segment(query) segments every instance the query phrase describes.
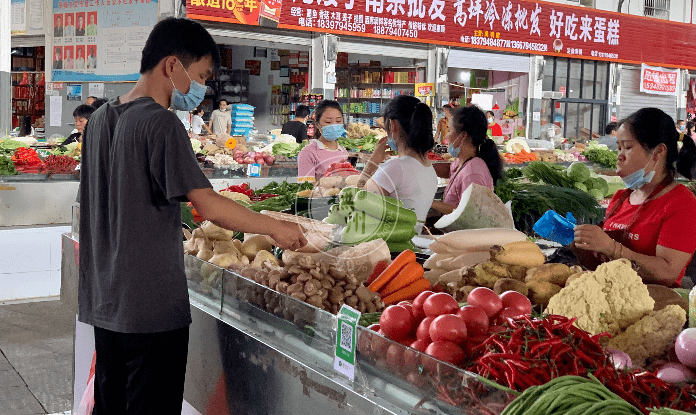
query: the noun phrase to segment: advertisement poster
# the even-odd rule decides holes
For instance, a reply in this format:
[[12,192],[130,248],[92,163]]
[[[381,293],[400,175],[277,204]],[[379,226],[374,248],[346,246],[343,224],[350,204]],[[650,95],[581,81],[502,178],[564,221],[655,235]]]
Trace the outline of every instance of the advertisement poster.
[[261,70],[261,61],[259,60],[246,60],[245,63],[245,69],[249,70],[249,74],[253,76],[260,76]]
[[421,97],[434,96],[434,92],[435,86],[433,83],[416,83],[415,86],[415,91],[416,97]]
[[136,81],[139,77],[141,54],[148,35],[157,21],[158,4],[156,0],[143,0],[136,2],[121,0],[96,0],[64,1],[53,0],[53,42],[50,55],[52,59],[52,80],[59,81],[87,82],[92,81]]
[[691,43],[696,36],[696,26],[692,25],[561,4],[523,0],[506,1],[486,0],[305,0],[284,3],[279,26],[283,28],[435,44],[500,51],[639,64],[643,63],[686,68],[696,68],[692,53]]
[[667,95],[676,96],[678,88],[679,69],[667,69],[659,67],[654,67],[643,64],[641,66],[641,78],[640,91],[646,93],[660,95]]
[[26,0],[11,0],[10,17],[11,15],[11,34],[13,35],[26,33],[26,23],[25,19],[26,15]]
[[69,101],[82,101],[82,84],[78,83],[74,84],[70,83],[68,85],[67,83],[66,95],[66,99]]

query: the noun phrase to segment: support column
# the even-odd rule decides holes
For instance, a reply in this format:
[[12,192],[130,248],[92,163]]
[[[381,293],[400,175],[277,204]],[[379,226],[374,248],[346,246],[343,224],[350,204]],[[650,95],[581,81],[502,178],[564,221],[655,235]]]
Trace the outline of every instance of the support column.
[[311,62],[310,66],[312,93],[317,94],[323,94],[325,99],[333,100],[336,80],[335,64],[336,64],[335,54],[338,48],[338,39],[335,35],[318,34],[312,39]]
[[526,118],[527,122],[526,131],[526,137],[529,139],[537,139],[541,137],[541,126],[540,119],[534,116],[540,117],[542,98],[542,87],[544,71],[549,69],[545,69],[545,58],[542,56],[533,56],[530,60],[528,100]]
[[10,29],[11,25],[11,0],[0,0],[0,29],[0,136],[4,137],[12,128],[11,122],[12,106],[11,93],[12,89],[11,80],[11,33]]

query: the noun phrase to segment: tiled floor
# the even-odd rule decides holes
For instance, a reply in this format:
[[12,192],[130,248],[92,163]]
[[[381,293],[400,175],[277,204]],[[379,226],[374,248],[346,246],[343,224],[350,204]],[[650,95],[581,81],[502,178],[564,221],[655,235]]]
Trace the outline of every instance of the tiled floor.
[[62,413],[71,409],[72,401],[72,351],[74,315],[64,308],[59,301],[43,301],[0,305],[0,415],[25,415]]

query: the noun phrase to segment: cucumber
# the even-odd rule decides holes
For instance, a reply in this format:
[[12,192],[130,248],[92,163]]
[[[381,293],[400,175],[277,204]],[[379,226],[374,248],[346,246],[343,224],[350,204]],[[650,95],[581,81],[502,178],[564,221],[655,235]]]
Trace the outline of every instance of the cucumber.
[[340,225],[346,225],[347,217],[341,214],[338,204],[334,204],[330,207],[328,216],[324,220],[325,223]]
[[362,190],[356,194],[354,201],[355,210],[359,210],[371,216],[379,219],[383,222],[393,222],[408,223],[415,227],[417,221],[417,217],[414,211],[399,206],[391,202],[396,199],[393,199]]
[[379,219],[369,215],[364,212],[360,211],[353,211],[347,221],[354,221],[357,223],[364,223],[365,226],[376,227],[380,226],[384,223]]
[[356,194],[360,191],[360,189],[356,187],[344,187],[339,193],[338,198],[341,203],[347,203],[352,205]]
[[410,241],[416,234],[414,226],[408,223],[380,222],[376,223],[372,221],[369,223],[360,220],[358,216],[353,215],[352,219],[348,221],[347,225],[342,232],[342,243],[355,244],[378,239],[382,239],[388,242],[403,242]]

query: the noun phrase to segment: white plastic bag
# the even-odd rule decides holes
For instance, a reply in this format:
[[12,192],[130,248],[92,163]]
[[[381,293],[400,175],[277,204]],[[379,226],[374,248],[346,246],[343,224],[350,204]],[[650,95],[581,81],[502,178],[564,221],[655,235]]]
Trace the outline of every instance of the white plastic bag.
[[451,214],[445,215],[435,223],[435,227],[444,230],[448,232],[465,229],[496,228],[510,228],[514,229],[514,224],[511,212],[495,193],[487,187],[472,183],[463,193],[458,206]]
[[74,415],[90,415],[92,414],[95,403],[94,389],[95,375],[91,376],[81,400],[80,405],[78,409]]

